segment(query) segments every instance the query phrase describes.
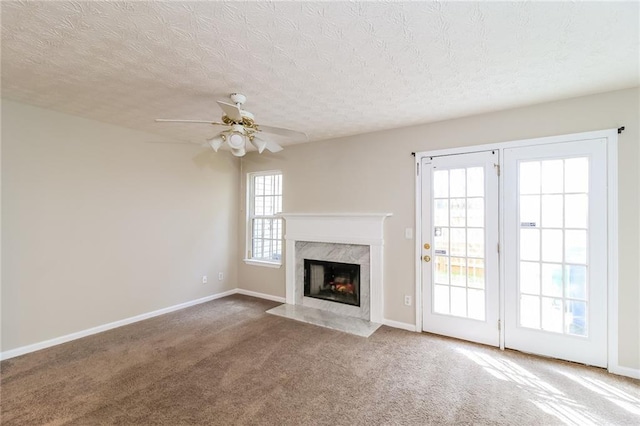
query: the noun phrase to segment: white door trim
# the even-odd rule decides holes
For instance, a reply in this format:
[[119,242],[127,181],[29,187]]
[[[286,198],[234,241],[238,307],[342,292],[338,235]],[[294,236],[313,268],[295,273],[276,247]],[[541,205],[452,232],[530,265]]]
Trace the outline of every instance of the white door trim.
[[[420,165],[423,158],[492,150],[499,150],[500,164],[504,164],[503,160],[504,148],[520,147],[560,143],[586,139],[607,138],[607,201],[608,265],[607,275],[608,279],[608,371],[614,373],[635,377],[640,375],[639,371],[620,366],[618,362],[618,332],[619,328],[618,307],[618,160],[618,133],[617,128],[603,130],[546,137],[510,141],[491,144],[475,145],[419,152],[415,152],[415,165],[416,169],[415,186],[416,194],[415,271],[416,275],[415,286],[416,332],[422,332],[422,273],[420,253],[422,244],[420,236],[422,235],[422,200],[421,175]],[[500,265],[500,318],[504,319],[504,250],[499,253]],[[504,204],[499,202],[499,232],[500,246],[504,248]],[[502,172],[499,177],[499,192],[502,197],[504,185],[504,177]],[[504,350],[504,326],[500,333],[500,347]]]

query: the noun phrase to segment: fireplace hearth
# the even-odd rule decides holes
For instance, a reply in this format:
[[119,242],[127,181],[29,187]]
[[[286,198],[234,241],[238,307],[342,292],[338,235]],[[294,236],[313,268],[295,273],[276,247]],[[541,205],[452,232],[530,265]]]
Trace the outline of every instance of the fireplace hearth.
[[304,296],[319,299],[356,306],[360,306],[360,265],[354,264],[308,259],[304,259]]

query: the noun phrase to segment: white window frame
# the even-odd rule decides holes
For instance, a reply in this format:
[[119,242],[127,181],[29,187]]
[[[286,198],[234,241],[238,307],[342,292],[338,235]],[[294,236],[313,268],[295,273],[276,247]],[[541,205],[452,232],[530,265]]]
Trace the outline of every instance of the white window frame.
[[[246,213],[246,230],[245,253],[246,257],[243,259],[246,264],[257,266],[261,266],[275,268],[280,268],[282,265],[282,259],[284,255],[284,239],[282,233],[280,236],[282,250],[280,258],[280,261],[272,261],[253,258],[252,246],[253,235],[252,222],[257,216],[253,214],[254,210],[255,197],[254,184],[254,178],[258,176],[263,176],[280,175],[281,183],[283,176],[282,171],[278,170],[263,171],[247,173],[247,184]],[[261,215],[260,218],[270,218],[283,220],[280,216],[280,212],[275,212],[275,215]],[[279,230],[283,231],[282,225]]]

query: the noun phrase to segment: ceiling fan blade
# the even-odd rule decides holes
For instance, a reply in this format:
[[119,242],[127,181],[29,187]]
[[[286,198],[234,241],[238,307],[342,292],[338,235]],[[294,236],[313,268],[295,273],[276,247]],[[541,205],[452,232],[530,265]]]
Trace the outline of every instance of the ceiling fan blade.
[[242,122],[243,118],[239,107],[235,105],[226,103],[221,101],[217,101],[218,104],[223,111],[226,116],[230,119],[236,122]]
[[288,129],[269,126],[263,125],[257,125],[258,129],[263,132],[268,133],[284,136],[298,138],[304,138],[305,140],[309,137],[304,132],[300,132]]
[[283,147],[281,146],[275,142],[267,140],[266,143],[266,149],[273,153],[275,153],[283,150]]
[[195,120],[175,119],[155,119],[156,122],[165,122],[186,123],[195,123],[208,124],[213,125],[228,126],[227,124],[210,121],[204,120]]

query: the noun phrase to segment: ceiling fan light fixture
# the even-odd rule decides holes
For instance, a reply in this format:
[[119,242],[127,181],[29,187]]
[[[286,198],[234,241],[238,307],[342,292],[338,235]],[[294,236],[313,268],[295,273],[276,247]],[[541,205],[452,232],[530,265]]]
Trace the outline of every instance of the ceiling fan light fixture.
[[237,157],[241,157],[245,155],[246,153],[244,146],[238,149],[234,148],[231,148],[231,151],[233,155]]
[[263,140],[256,136],[250,138],[251,143],[255,146],[260,154],[262,154],[262,153],[266,147],[267,143],[267,141]]
[[228,137],[227,140],[228,145],[233,149],[239,149],[243,148],[244,150],[245,142],[245,137],[242,133],[233,131]]
[[224,139],[223,135],[218,135],[214,137],[207,140],[208,143],[215,152],[218,152],[218,150],[221,146],[224,140]]

